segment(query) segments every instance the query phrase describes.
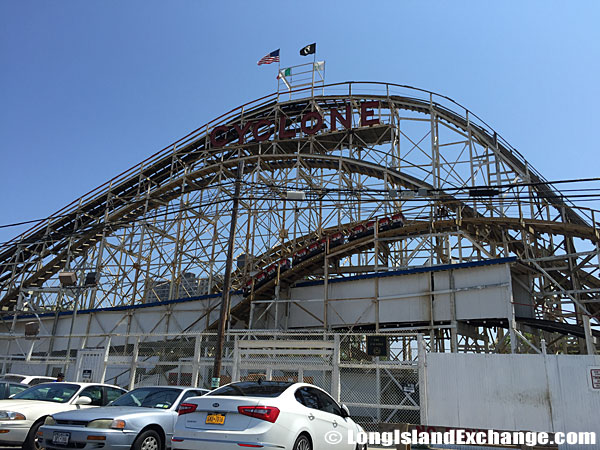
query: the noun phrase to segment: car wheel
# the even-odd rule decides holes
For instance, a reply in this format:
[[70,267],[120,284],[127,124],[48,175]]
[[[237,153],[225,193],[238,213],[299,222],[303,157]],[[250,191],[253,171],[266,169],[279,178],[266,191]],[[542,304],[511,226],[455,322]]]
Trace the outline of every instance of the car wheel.
[[139,435],[134,442],[132,446],[132,450],[162,450],[162,446],[160,437],[156,431],[152,430],[147,430]]
[[43,422],[39,420],[39,422],[33,424],[22,446],[23,450],[40,450],[43,448],[37,437],[37,433]]
[[309,438],[307,436],[303,434],[298,437],[295,442],[293,448],[293,450],[312,450],[312,445]]

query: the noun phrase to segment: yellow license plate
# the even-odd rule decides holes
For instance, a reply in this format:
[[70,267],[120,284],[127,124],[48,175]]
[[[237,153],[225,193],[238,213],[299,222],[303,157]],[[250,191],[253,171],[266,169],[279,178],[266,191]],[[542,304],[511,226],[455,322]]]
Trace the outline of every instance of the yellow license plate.
[[217,424],[221,425],[224,424],[225,419],[225,415],[221,414],[208,414],[206,420],[205,424]]

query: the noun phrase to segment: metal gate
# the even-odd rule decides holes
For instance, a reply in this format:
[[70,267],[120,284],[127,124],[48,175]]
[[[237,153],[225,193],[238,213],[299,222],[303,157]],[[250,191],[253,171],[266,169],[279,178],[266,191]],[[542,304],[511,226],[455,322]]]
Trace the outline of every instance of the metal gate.
[[83,349],[78,351],[77,355],[76,370],[76,377],[75,381],[100,383],[104,382],[106,366],[105,363],[106,353],[106,349]]
[[261,378],[277,381],[304,382],[316,385],[331,393],[333,397],[339,400],[340,391],[339,356],[339,336],[335,335],[333,340],[236,340],[234,350],[233,373],[233,379],[241,381]]

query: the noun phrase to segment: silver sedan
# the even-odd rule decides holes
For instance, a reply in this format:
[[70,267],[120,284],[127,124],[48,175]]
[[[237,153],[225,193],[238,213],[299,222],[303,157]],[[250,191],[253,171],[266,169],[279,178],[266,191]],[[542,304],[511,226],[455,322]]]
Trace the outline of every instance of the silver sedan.
[[109,449],[130,450],[164,450],[170,447],[174,424],[177,418],[179,405],[187,398],[201,396],[209,391],[198,388],[168,387],[141,387],[133,390],[117,399],[108,406],[55,414],[47,418],[38,435],[41,440],[40,445],[49,450],[63,450],[67,448],[94,449],[101,447],[105,450]]

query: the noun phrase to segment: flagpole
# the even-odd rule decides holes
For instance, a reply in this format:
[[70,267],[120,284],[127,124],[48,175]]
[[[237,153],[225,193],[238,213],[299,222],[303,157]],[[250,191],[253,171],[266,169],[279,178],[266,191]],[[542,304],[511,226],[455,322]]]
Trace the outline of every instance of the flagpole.
[[315,78],[315,74],[316,66],[315,68],[316,62],[316,43],[315,45],[315,51],[313,54],[313,60],[312,77],[312,81],[311,92],[313,98],[314,96],[314,88]]

